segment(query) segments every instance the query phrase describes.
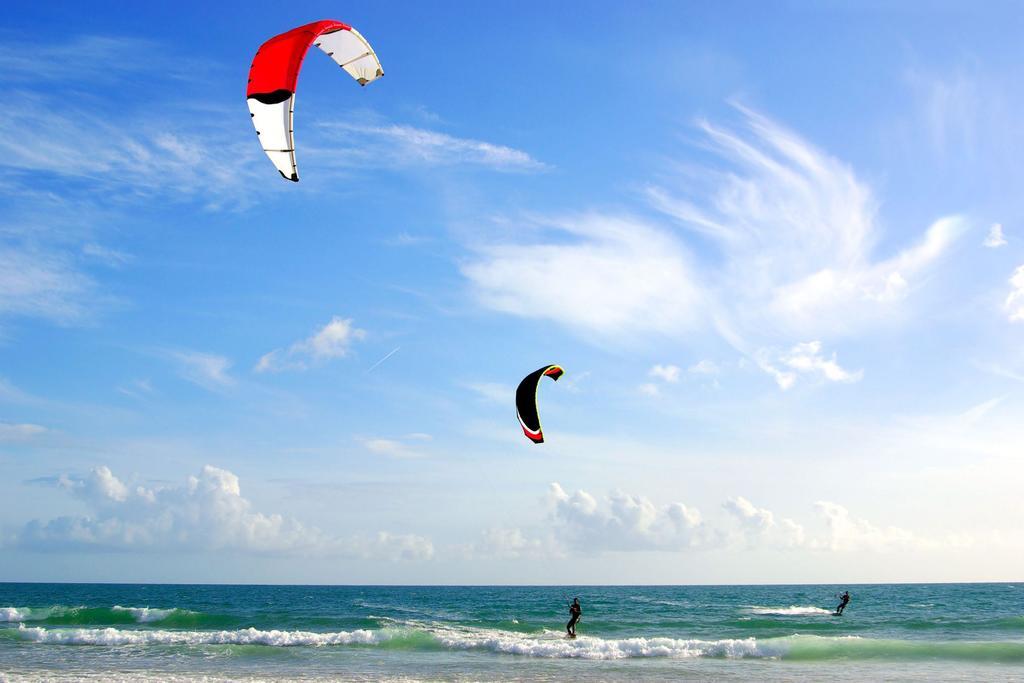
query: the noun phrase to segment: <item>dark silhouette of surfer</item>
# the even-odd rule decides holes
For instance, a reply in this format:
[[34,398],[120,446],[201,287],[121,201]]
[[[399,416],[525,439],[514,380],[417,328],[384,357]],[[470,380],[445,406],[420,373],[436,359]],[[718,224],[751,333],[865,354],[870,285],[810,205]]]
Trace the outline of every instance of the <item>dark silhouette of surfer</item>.
[[842,615],[846,607],[850,601],[850,595],[848,591],[847,591],[842,594],[840,603],[837,607],[835,611],[835,615]]
[[569,610],[571,618],[567,624],[567,636],[571,638],[576,638],[576,625],[581,616],[582,612],[578,597],[577,596],[569,606]]

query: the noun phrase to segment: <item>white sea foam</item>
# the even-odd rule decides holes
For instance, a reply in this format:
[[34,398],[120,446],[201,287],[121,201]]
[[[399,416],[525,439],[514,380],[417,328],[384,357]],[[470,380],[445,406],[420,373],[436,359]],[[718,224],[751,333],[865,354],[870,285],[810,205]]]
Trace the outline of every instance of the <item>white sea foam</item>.
[[642,638],[606,639],[584,635],[571,640],[554,631],[533,634],[432,624],[428,626],[326,633],[248,629],[231,631],[186,631],[98,628],[42,628],[19,624],[17,629],[5,629],[26,641],[58,645],[128,646],[195,645],[260,645],[273,647],[374,646],[387,642],[404,649],[450,649],[544,658],[604,660],[620,660],[632,658],[683,658],[790,659],[796,661],[819,661],[841,659],[861,659],[901,661],[947,659],[967,661],[1015,663],[1024,662],[1024,641],[963,641],[933,642],[921,640],[887,640],[845,636],[796,635],[758,640],[754,638],[710,640],[665,638]]
[[314,679],[317,683],[420,683],[429,679],[422,679],[405,676],[365,676],[345,674],[335,676],[319,674],[313,678],[302,674],[284,675],[277,673],[270,675],[263,674],[259,675],[234,673],[228,676],[222,674],[178,673],[163,671],[150,672],[146,671],[94,671],[73,670],[60,672],[48,671],[6,671],[0,674],[0,683],[55,683],[59,681],[73,681],[77,683],[206,683],[307,683]]
[[[90,610],[95,614],[101,614],[105,608],[88,608],[84,606],[73,607],[57,605],[48,607],[0,607],[0,622],[18,622],[41,621],[52,618],[73,615],[84,610]],[[125,613],[132,617],[137,623],[148,623],[160,621],[176,613],[191,613],[186,610],[171,608],[166,609],[143,607],[127,607],[116,605],[109,609],[114,613]]]
[[21,622],[27,620],[28,612],[29,612],[27,608],[3,607],[0,610],[0,622]]
[[[172,608],[168,609],[164,609],[144,607],[127,607],[116,605],[111,610],[115,612],[122,612],[127,613],[133,617],[136,622],[141,623],[148,623],[162,620],[180,610]],[[186,612],[182,609],[181,612]]]
[[754,614],[761,615],[790,616],[804,616],[827,615],[834,614],[831,610],[813,606],[766,607],[760,606],[752,606],[749,611]]
[[0,622],[13,622],[36,621],[44,620],[53,616],[59,616],[79,608],[59,606],[47,607],[32,608],[26,607],[0,607]]
[[[785,653],[784,644],[758,643],[754,638],[707,641],[695,639],[649,638],[607,639],[585,636],[570,640],[553,631],[532,635],[488,629],[451,628],[436,626],[418,633],[425,634],[442,647],[458,650],[482,650],[496,653],[548,658],[571,658],[604,660],[649,657],[687,658],[694,657],[778,657]],[[364,645],[375,645],[418,632],[406,629],[361,630],[322,633],[316,632],[245,629],[230,631],[131,630],[112,628],[44,628],[19,625],[18,634],[24,640],[48,644],[114,646],[138,645],[262,645],[274,647]]]
[[675,658],[718,657],[738,658],[747,657],[779,657],[785,653],[785,645],[759,644],[755,638],[714,640],[655,638],[606,639],[584,636],[569,640],[559,633],[549,632],[542,636],[525,636],[510,632],[490,631],[452,630],[435,632],[435,638],[446,647],[454,649],[479,649],[501,654],[509,654],[548,658],[570,658],[604,660],[656,657]]
[[276,646],[280,647],[346,645],[353,644],[375,645],[392,637],[391,632],[363,630],[322,633],[302,631],[258,630],[253,628],[230,631],[125,630],[113,628],[93,628],[51,629],[19,625],[18,634],[22,639],[35,642],[53,644],[118,646],[123,645],[214,645],[223,644]]

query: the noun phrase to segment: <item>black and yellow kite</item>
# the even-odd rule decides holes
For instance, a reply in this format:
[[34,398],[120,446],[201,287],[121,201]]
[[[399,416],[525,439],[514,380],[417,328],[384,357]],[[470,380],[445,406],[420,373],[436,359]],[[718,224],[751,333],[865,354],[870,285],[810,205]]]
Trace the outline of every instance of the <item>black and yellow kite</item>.
[[539,416],[537,397],[540,381],[545,375],[556,381],[565,373],[559,365],[547,365],[526,376],[520,383],[516,392],[516,402],[517,416],[525,435],[535,443],[543,443],[544,439]]

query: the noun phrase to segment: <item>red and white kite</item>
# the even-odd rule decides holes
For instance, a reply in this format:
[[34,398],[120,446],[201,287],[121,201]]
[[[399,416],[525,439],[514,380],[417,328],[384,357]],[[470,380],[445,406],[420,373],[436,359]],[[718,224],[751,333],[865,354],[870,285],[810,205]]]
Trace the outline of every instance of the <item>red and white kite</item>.
[[296,84],[303,61],[310,46],[314,45],[322,50],[361,85],[365,85],[384,75],[382,67],[369,43],[352,27],[335,20],[322,20],[298,27],[267,40],[257,51],[250,70],[247,89],[247,101],[251,116],[263,149],[284,178],[297,182],[298,178],[295,156],[293,118]]

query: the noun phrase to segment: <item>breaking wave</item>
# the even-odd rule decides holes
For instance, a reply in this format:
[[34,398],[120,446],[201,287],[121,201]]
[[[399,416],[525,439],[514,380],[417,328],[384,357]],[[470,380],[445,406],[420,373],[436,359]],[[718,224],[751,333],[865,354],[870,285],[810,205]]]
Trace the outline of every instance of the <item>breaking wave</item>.
[[59,645],[130,646],[256,645],[272,647],[315,647],[362,646],[412,650],[470,650],[542,658],[609,660],[652,657],[671,658],[764,658],[800,661],[847,660],[952,660],[1011,663],[1024,662],[1024,641],[956,641],[892,640],[842,636],[796,635],[764,639],[750,638],[710,640],[669,638],[665,637],[608,639],[583,635],[572,641],[553,631],[530,635],[503,630],[425,626],[326,632],[246,629],[207,631],[98,628],[46,628],[19,624],[17,629],[7,629],[8,633],[24,641]]
[[132,617],[137,623],[148,623],[161,621],[166,619],[176,613],[187,612],[176,608],[165,609],[142,607],[125,607],[118,605],[111,608],[114,613],[126,613]]
[[389,638],[386,631],[359,630],[328,633],[300,631],[261,630],[252,628],[228,631],[125,630],[110,627],[106,628],[52,629],[19,625],[17,633],[21,639],[34,642],[67,645],[90,645],[111,646],[134,645],[261,645],[282,647],[347,645],[356,644],[371,645],[380,643]]
[[33,622],[41,622],[54,625],[103,625],[164,623],[177,626],[202,625],[207,621],[217,621],[219,617],[202,614],[188,610],[177,608],[128,607],[117,605],[110,607],[63,606],[56,605],[47,607],[0,607],[0,622],[14,623]]
[[758,615],[787,616],[815,616],[832,615],[833,611],[814,606],[765,607],[759,606],[754,606],[749,609],[750,613]]

